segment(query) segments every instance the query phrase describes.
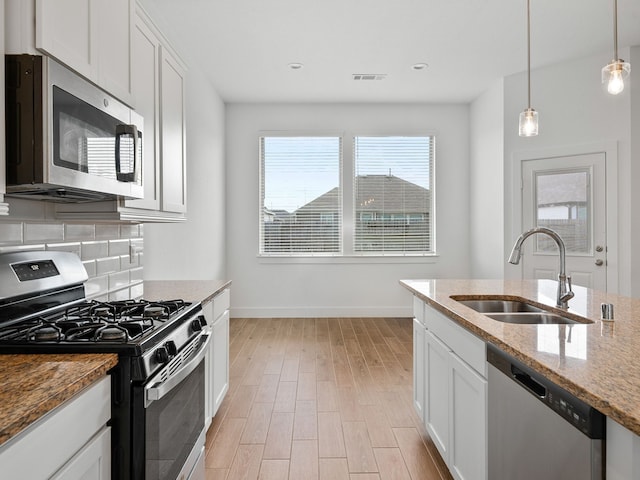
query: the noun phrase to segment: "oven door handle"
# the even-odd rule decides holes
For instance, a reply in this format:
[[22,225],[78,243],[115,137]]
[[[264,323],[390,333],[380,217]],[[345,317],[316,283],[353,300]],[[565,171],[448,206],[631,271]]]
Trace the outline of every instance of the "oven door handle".
[[205,339],[201,344],[198,350],[187,363],[174,373],[162,383],[157,383],[152,381],[145,388],[145,408],[155,401],[161,399],[183,380],[187,377],[197,368],[199,364],[204,358],[208,352],[212,337],[210,334],[204,334],[200,337]]

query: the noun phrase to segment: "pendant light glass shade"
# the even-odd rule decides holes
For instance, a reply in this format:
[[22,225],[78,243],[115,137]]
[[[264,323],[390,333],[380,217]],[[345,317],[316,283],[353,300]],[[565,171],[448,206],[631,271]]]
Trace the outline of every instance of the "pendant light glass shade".
[[528,103],[527,109],[520,113],[519,120],[519,136],[525,137],[538,136],[538,113],[531,106],[531,83],[530,50],[530,0],[527,0],[527,81]]
[[614,58],[611,63],[602,68],[602,83],[607,85],[607,90],[609,94],[616,95],[620,93],[624,90],[624,80],[630,75],[631,65],[618,57],[618,44],[617,21],[617,0],[614,0]]
[[520,113],[519,120],[519,135],[524,137],[537,136],[538,134],[538,112],[531,108],[527,108],[526,110]]

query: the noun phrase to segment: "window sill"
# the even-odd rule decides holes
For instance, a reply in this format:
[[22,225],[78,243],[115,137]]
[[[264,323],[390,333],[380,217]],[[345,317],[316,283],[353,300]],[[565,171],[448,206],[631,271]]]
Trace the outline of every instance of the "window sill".
[[433,264],[438,262],[439,254],[430,254],[428,255],[361,255],[321,256],[278,256],[258,255],[258,263],[265,264],[414,264],[418,263],[423,264]]

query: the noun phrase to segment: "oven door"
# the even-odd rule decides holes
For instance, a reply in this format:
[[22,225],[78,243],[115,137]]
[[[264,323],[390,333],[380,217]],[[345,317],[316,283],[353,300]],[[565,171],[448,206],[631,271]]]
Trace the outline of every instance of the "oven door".
[[204,461],[204,450],[205,436],[204,415],[205,355],[209,348],[211,337],[204,333],[189,344],[145,385],[145,479],[150,480],[171,480],[182,479],[201,480],[193,472],[204,471],[197,466]]

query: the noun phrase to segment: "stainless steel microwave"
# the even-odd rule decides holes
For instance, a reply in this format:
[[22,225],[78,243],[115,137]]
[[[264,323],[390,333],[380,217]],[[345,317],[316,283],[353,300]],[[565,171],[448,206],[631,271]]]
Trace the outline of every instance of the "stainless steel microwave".
[[49,57],[29,55],[6,55],[5,62],[7,196],[63,202],[97,201],[120,196],[127,198],[142,198],[144,194],[142,183],[142,117],[127,106]]

